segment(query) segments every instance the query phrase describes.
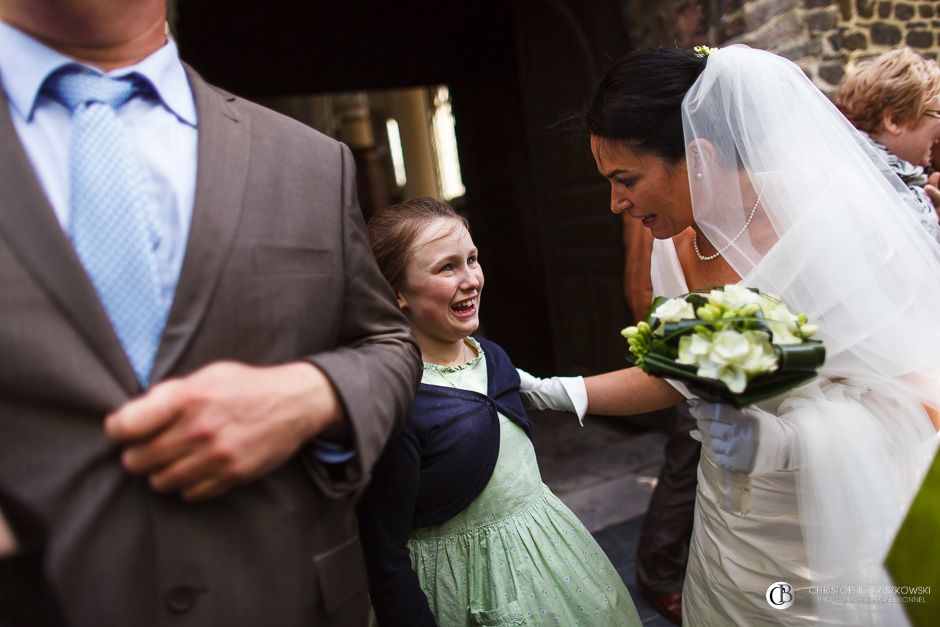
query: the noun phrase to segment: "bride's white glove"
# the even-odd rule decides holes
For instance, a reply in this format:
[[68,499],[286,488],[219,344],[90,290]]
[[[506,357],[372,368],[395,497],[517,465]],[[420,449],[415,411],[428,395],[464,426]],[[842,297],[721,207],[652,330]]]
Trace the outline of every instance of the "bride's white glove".
[[793,427],[773,415],[755,408],[739,410],[727,404],[696,402],[689,402],[690,412],[696,419],[703,445],[709,448],[716,463],[727,470],[748,475],[755,475],[780,470],[794,469],[798,467],[796,437]]
[[538,378],[523,370],[516,368],[520,378],[520,390],[525,406],[529,409],[543,410],[547,409],[572,412],[577,415],[579,422],[583,427],[583,419],[587,410],[588,400],[583,377],[564,377]]

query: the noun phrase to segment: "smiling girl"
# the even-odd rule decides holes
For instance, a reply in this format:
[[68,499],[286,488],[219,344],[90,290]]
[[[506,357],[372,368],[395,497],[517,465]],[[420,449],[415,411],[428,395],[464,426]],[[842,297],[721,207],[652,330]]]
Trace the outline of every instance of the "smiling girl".
[[424,370],[416,401],[401,433],[391,441],[374,469],[372,482],[360,505],[360,528],[368,569],[370,594],[377,623],[384,626],[561,625],[568,627],[641,625],[631,598],[609,560],[574,514],[542,483],[531,439],[532,428],[519,394],[519,377],[505,352],[494,343],[470,336],[477,330],[484,275],[466,223],[446,202],[420,197],[377,212],[370,221],[369,231],[378,264],[397,296],[422,351]]

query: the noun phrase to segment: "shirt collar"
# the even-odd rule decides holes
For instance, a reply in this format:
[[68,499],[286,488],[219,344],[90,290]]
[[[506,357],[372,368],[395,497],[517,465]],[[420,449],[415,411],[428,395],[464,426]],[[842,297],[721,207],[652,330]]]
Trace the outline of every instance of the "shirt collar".
[[[77,62],[73,59],[49,47],[16,28],[0,20],[0,73],[4,90],[12,105],[24,119],[30,119],[43,83],[50,73],[65,65]],[[114,70],[106,75],[117,77],[136,72],[148,79],[165,107],[185,123],[195,127],[198,122],[192,90],[179,57],[176,45],[172,39],[168,39],[166,44],[135,65]]]
[[926,184],[928,179],[924,167],[912,163],[907,161],[893,153],[884,145],[865,132],[860,131],[875,148],[893,171],[899,177],[908,185],[912,184],[922,187]]
[[134,72],[141,74],[150,81],[165,106],[182,121],[195,127],[197,123],[197,118],[193,92],[178,54],[177,46],[173,39],[168,38],[165,45],[135,65],[110,72],[109,76],[121,76]]

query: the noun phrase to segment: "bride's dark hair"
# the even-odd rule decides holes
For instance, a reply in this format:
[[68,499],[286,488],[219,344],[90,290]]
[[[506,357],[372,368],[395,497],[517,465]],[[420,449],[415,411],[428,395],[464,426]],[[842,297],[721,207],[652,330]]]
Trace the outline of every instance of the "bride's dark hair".
[[610,66],[594,89],[583,114],[583,123],[590,134],[623,142],[638,151],[651,153],[671,162],[676,162],[685,157],[681,107],[682,100],[705,67],[707,58],[688,50],[672,48],[661,48],[631,53]]

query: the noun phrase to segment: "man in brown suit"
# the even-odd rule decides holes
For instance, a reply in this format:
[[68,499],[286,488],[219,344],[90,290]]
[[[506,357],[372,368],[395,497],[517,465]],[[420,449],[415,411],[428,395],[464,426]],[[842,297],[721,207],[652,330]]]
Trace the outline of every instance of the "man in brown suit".
[[[348,149],[313,130],[208,85],[176,59],[175,45],[164,36],[165,0],[0,0],[0,342],[0,488],[35,515],[44,529],[44,572],[71,626],[227,625],[361,625],[365,622],[366,587],[352,504],[377,456],[412,401],[421,360],[392,294],[373,263],[356,200],[353,162]],[[167,314],[146,371],[139,370],[96,277],[75,242],[69,216],[76,212],[70,135],[83,104],[73,110],[49,82],[59,72],[108,73],[116,85],[127,68],[126,83],[147,83],[146,95],[114,108],[141,153],[156,225],[153,243]]]

